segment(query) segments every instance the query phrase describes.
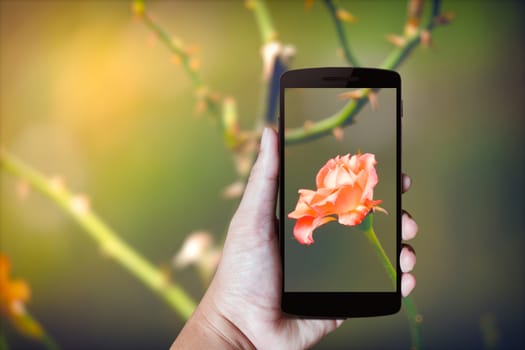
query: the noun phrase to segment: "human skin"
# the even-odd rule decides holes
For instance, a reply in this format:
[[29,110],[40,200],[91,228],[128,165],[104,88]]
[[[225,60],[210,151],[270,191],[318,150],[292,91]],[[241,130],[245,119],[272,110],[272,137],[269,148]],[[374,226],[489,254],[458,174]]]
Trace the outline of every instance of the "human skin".
[[[251,173],[246,189],[238,209],[231,221],[224,247],[222,257],[212,282],[198,306],[172,345],[171,349],[300,349],[311,347],[326,335],[340,326],[345,320],[323,319],[307,319],[289,316],[282,313],[280,306],[282,275],[275,214],[278,172],[278,138],[274,130],[266,128],[263,133],[260,153]],[[401,293],[406,296],[415,288],[415,278],[410,272],[414,267],[416,259],[414,251],[409,245],[404,244],[400,256],[400,265],[402,272]],[[417,224],[405,211],[402,218],[402,235],[404,240],[412,239],[417,233]],[[411,184],[410,177],[403,175],[403,191],[407,191]]]

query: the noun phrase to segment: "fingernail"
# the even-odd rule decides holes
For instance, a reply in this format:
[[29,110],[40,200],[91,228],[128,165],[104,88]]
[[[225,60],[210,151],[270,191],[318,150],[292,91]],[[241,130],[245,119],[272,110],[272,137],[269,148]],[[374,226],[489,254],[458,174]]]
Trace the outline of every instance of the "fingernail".
[[405,189],[409,188],[411,186],[412,182],[412,181],[411,177],[405,174],[404,178],[403,179],[403,184]]
[[400,264],[402,272],[408,272],[412,271],[415,265],[415,255],[413,255],[409,252],[407,247],[406,251],[404,248],[401,252],[400,263]]
[[403,297],[405,297],[409,295],[415,287],[416,283],[415,279],[413,275],[409,273],[408,273],[403,276],[401,284],[401,292]]
[[402,220],[402,235],[404,240],[409,240],[415,237],[418,231],[418,226],[416,222],[412,219],[407,216],[403,215]]

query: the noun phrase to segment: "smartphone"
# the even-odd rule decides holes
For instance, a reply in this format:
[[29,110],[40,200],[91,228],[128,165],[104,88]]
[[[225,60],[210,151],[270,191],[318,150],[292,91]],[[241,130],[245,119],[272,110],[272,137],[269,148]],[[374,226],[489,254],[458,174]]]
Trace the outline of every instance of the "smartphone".
[[396,313],[401,306],[399,254],[401,247],[401,119],[402,115],[401,80],[397,72],[378,69],[345,67],[341,68],[313,68],[287,71],[281,77],[279,127],[280,134],[279,235],[282,263],[282,311],[294,315],[331,318],[375,316]]

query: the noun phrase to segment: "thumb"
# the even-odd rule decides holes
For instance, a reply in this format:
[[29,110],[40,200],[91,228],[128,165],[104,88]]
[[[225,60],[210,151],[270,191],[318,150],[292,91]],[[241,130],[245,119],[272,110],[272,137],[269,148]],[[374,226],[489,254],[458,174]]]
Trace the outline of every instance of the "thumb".
[[233,221],[238,225],[244,228],[251,229],[257,228],[261,229],[260,235],[267,235],[274,234],[276,200],[278,172],[278,145],[277,134],[273,129],[266,127],[263,132],[260,150],[257,160],[253,167],[242,199]]

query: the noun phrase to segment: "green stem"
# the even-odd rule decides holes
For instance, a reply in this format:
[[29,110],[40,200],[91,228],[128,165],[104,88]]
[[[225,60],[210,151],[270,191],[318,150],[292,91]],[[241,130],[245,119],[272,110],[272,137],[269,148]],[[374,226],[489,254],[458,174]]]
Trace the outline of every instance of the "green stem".
[[107,255],[113,258],[132,274],[168,303],[168,305],[184,319],[188,319],[197,305],[195,301],[178,285],[169,282],[164,274],[128,245],[91,210],[77,210],[72,204],[76,197],[65,188],[56,189],[45,176],[30,167],[3,149],[0,154],[0,166],[14,176],[27,182],[34,189],[51,199],[82,227],[100,246]]
[[46,332],[41,324],[30,314],[26,312],[22,317],[24,318],[22,322],[24,322],[26,326],[32,328],[36,334],[35,339],[39,340],[45,347],[46,349],[51,350],[59,350],[60,348],[52,337]]
[[[396,280],[397,273],[375,233],[373,226],[373,214],[369,214],[362,223],[360,227],[368,240],[371,244],[376,254],[379,258],[389,278],[395,287],[397,286],[397,278]],[[421,316],[418,311],[415,302],[411,296],[404,297],[403,308],[409,321],[412,346],[411,349],[418,350],[422,348],[421,343]]]
[[342,22],[337,16],[337,9],[332,0],[325,0],[325,4],[329,11],[335,26],[337,34],[343,50],[344,56],[348,64],[355,67],[360,66],[357,60],[351,51]]
[[[24,310],[24,312],[13,314],[7,315],[11,323],[18,333],[24,336],[40,343],[48,350],[57,350],[60,348],[54,340],[44,329],[38,320],[35,319],[31,314]],[[1,346],[0,349],[4,349]],[[5,338],[5,334],[3,337]],[[4,341],[6,342],[6,338]]]
[[[141,10],[140,17],[146,26],[150,29],[169,51],[178,57],[184,69],[190,78],[197,90],[207,88],[204,82],[196,69],[191,67],[191,58],[181,45],[173,40],[169,34],[157,23],[152,19],[146,11],[145,2],[136,0],[135,2],[141,5]],[[220,107],[215,100],[214,101],[208,93],[204,97],[207,108],[216,116],[220,118]]]
[[[261,93],[259,99],[259,116],[253,126],[253,132],[259,140],[263,128],[266,124],[270,124],[274,122],[276,105],[271,105],[270,97],[276,88],[278,92],[278,87],[272,84],[278,78],[276,69],[278,62],[274,62],[272,70],[262,82]],[[263,0],[248,0],[247,7],[253,12],[263,48],[267,45],[277,40],[278,33],[274,26],[272,18],[265,1]],[[250,151],[246,156],[251,164],[255,162],[257,153],[255,149]],[[239,176],[239,180],[245,182],[250,173],[244,173]],[[280,60],[277,56],[276,60]]]
[[412,296],[408,296],[404,298],[403,304],[403,308],[406,315],[408,319],[412,345],[412,349],[417,350],[422,349],[421,328],[422,321],[421,316],[418,310],[414,300]]
[[[276,110],[278,103],[278,99],[275,94],[279,90],[278,83],[282,71],[277,69],[281,62],[279,57],[275,57],[275,61],[273,63],[271,72],[262,72],[265,76],[262,80],[262,86],[259,105],[259,114],[260,116],[254,126],[254,131],[261,131],[266,123],[271,124],[275,123]],[[277,42],[277,31],[274,26],[270,13],[264,0],[252,0],[247,2],[247,7],[253,12],[262,43],[261,47],[264,52],[266,45]],[[264,65],[270,64],[267,62],[263,62]]]
[[176,44],[168,34],[164,31],[162,27],[155,22],[153,20],[146,12],[142,17],[145,25],[149,28],[166,47],[172,53],[176,55],[180,58],[182,64],[190,78],[197,88],[203,86],[202,80],[195,70],[191,68],[190,63],[190,58],[181,46]]
[[372,225],[372,218],[370,217],[374,214],[369,214],[370,225],[369,225],[368,229],[364,231],[365,236],[374,248],[377,255],[381,261],[386,272],[395,287],[397,286],[397,281],[396,277],[397,275],[396,271],[376,235]]
[[427,23],[423,30],[420,30],[417,34],[407,38],[406,42],[402,47],[396,48],[390,53],[380,66],[380,68],[386,69],[390,69],[394,70],[398,68],[401,64],[410,54],[421,41],[421,36],[424,31],[430,32],[435,28],[436,24],[435,19],[440,15],[441,1],[439,0],[433,0],[432,3],[431,14]]
[[345,126],[354,123],[354,118],[361,109],[367,104],[368,100],[365,96],[357,100],[351,100],[339,111],[331,116],[313,124],[307,127],[303,127],[292,130],[286,132],[285,137],[285,141],[286,145],[290,145],[309,141],[331,133],[336,126]]
[[263,45],[269,43],[273,41],[277,38],[277,32],[275,29],[270,15],[265,1],[261,0],[249,0],[249,7],[253,10],[259,30],[261,36],[261,40]]
[[[355,111],[348,107],[352,100],[339,112],[332,116],[308,126],[309,127],[300,127],[286,132],[285,139],[285,144],[295,144],[322,137],[331,133],[333,129],[352,123],[356,114],[360,108]],[[435,28],[436,24],[435,18],[440,14],[440,0],[434,0],[432,3],[431,15],[425,27],[416,34],[407,38],[405,44],[400,47],[395,47],[379,67],[383,69],[395,70],[402,64],[414,49],[421,41],[421,35],[426,31],[430,32]],[[368,101],[365,99],[360,99],[364,106]]]

